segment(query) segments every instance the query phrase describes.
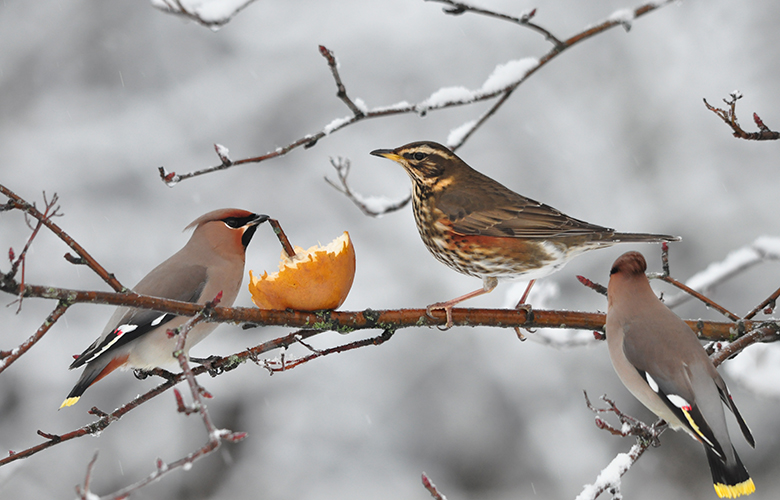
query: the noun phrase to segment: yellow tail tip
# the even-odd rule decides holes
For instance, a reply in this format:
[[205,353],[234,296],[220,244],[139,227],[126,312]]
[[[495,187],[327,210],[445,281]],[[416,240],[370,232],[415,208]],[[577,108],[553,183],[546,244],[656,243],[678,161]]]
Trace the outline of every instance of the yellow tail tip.
[[63,409],[62,408],[71,406],[75,404],[79,401],[80,397],[78,396],[76,397],[71,397],[64,400],[59,409]]
[[756,490],[752,478],[748,478],[747,480],[735,485],[727,485],[720,483],[713,484],[717,495],[721,498],[736,498],[743,495],[750,495]]

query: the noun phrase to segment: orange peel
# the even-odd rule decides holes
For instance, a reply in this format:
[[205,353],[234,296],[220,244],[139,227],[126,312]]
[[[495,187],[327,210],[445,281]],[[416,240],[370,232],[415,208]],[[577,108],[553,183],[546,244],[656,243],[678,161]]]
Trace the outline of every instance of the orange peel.
[[346,298],[351,288],[355,272],[355,251],[347,231],[325,246],[314,245],[307,250],[298,247],[294,247],[295,255],[291,258],[282,250],[278,272],[270,275],[265,271],[262,276],[255,277],[249,270],[250,279],[249,288],[253,302],[260,309],[288,309],[306,311],[331,310],[340,306]]

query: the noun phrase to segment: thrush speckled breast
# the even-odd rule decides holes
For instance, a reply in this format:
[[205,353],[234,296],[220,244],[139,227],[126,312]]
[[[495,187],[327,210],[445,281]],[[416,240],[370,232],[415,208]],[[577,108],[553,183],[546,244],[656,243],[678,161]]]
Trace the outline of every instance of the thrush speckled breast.
[[403,166],[413,182],[413,210],[418,230],[425,245],[436,258],[454,270],[483,280],[483,288],[451,300],[430,305],[427,310],[443,309],[447,316],[446,328],[452,326],[451,308],[462,301],[491,291],[501,278],[523,278],[533,280],[549,275],[562,267],[573,257],[588,250],[605,247],[622,242],[647,242],[678,241],[679,237],[660,234],[622,233],[570,217],[551,207],[520,195],[470,167],[449,149],[434,142],[413,142],[392,150],[382,149],[374,150],[370,154],[393,160]]

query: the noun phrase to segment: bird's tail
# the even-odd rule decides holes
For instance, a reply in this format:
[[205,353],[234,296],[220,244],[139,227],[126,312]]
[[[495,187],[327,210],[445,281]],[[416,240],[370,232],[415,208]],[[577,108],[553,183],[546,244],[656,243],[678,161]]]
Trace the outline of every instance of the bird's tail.
[[121,356],[103,358],[99,357],[87,364],[78,381],[61,405],[60,409],[76,404],[86,389],[116,369],[124,365],[128,358],[128,354]]
[[714,487],[717,495],[721,498],[736,498],[743,495],[749,495],[755,491],[755,486],[752,479],[740,459],[735,450],[733,451],[734,461],[725,461],[720,457],[709,447],[705,445],[706,452],[713,480]]
[[609,239],[614,242],[618,243],[643,242],[662,242],[666,241],[670,242],[675,241],[680,241],[682,237],[662,234],[640,233],[627,233],[615,232],[610,235]]

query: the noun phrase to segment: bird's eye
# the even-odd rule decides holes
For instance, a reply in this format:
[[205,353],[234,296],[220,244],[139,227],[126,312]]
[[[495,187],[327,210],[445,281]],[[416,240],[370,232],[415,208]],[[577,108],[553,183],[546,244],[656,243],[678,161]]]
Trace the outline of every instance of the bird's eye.
[[235,229],[242,227],[244,225],[244,221],[238,218],[234,217],[230,217],[223,219],[223,221],[228,227]]
[[420,161],[424,159],[427,155],[421,152],[415,152],[413,155],[414,159],[418,161]]
[[615,266],[611,268],[610,275],[616,274],[617,273],[619,269],[618,266]]

